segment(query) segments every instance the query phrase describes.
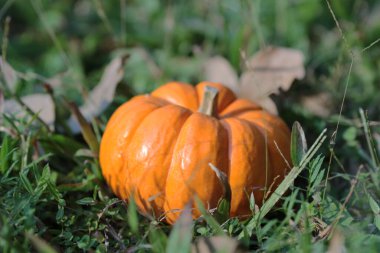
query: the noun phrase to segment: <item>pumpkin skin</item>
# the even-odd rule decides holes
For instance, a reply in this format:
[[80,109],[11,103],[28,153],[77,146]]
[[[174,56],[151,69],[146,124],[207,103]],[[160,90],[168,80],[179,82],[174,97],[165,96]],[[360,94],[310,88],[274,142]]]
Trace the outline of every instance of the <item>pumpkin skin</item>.
[[[249,205],[249,196],[253,192],[256,204],[261,206],[266,191],[273,192],[290,169],[290,131],[284,122],[278,117],[270,114],[257,105],[247,100],[237,98],[232,91],[218,83],[203,82],[194,87],[186,83],[172,82],[160,87],[149,95],[136,96],[116,110],[107,124],[100,146],[100,160],[103,176],[117,197],[127,200],[133,197],[142,215],[152,215],[157,218],[165,218],[168,223],[174,223],[187,204],[192,204],[192,215],[194,219],[201,215],[194,201],[194,196],[198,197],[207,209],[216,208],[219,200],[224,196],[223,186],[209,165],[211,163],[227,175],[231,189],[231,199],[230,216],[243,217],[252,214]],[[205,86],[215,87],[219,90],[216,104],[216,115],[210,116],[197,111],[204,96]]]

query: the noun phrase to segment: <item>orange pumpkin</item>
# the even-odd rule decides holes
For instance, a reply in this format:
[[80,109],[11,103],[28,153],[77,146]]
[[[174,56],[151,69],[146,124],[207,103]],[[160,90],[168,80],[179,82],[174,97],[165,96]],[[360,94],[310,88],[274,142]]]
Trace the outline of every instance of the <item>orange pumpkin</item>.
[[231,197],[230,216],[250,215],[249,200],[250,193],[254,194],[256,203],[260,206],[268,189],[273,192],[289,170],[290,158],[290,131],[284,122],[278,117],[270,114],[257,105],[247,100],[236,98],[232,91],[218,83],[203,82],[194,87],[188,84],[172,82],[160,87],[149,95],[136,96],[118,108],[109,121],[102,139],[100,149],[100,161],[104,177],[115,194],[123,200],[133,197],[140,211],[144,214],[152,214],[156,217],[165,217],[167,222],[173,223],[188,203],[192,203],[192,218],[200,217],[200,213],[194,201],[194,196],[198,197],[207,209],[215,208],[223,195],[223,186],[209,165],[211,163],[227,175],[231,189]]

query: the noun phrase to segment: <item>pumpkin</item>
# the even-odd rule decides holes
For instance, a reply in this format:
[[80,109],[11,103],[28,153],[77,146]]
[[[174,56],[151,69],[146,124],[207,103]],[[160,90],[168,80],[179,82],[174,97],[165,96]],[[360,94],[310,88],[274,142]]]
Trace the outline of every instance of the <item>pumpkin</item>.
[[214,171],[210,167],[210,163],[227,175],[231,191],[230,216],[243,216],[251,214],[249,202],[250,194],[254,194],[256,204],[260,206],[265,198],[275,189],[290,169],[290,132],[286,124],[278,117],[270,114],[254,103],[244,99],[237,98],[232,91],[218,83],[202,82],[195,86],[177,82],[170,82],[158,88],[149,95],[136,96],[119,107],[114,113],[107,124],[100,146],[100,163],[105,180],[119,198],[127,200],[133,198],[142,214],[165,218],[168,223],[174,223],[186,206],[191,202],[193,219],[201,215],[194,199],[196,195],[207,209],[216,208],[224,193],[224,187]]

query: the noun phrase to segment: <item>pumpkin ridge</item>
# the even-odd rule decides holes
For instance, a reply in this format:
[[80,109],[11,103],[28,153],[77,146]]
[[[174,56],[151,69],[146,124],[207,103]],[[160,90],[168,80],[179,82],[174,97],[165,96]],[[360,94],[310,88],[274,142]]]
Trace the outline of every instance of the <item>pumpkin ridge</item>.
[[265,168],[264,166],[266,177],[266,181],[265,181],[263,202],[265,201],[266,193],[269,189],[274,179],[271,172],[275,169],[274,168],[273,159],[271,155],[271,151],[268,144],[271,140],[269,140],[268,136],[264,129],[260,128],[260,126],[259,126],[253,122],[248,121],[244,119],[239,119],[239,120],[247,122],[247,124],[249,124],[256,129],[259,134],[261,134],[264,140],[265,154]]
[[[130,178],[134,178],[130,182],[132,195],[135,195],[136,203],[144,212],[148,213],[152,210],[157,214],[162,213],[164,203],[160,201],[165,199],[166,178],[171,164],[171,158],[168,165],[165,161],[167,157],[171,157],[182,126],[191,115],[191,110],[175,104],[168,104],[148,114],[143,120],[137,129],[130,141],[129,148],[133,152],[130,154],[131,160],[127,158],[128,162],[133,164],[133,168],[129,163],[124,166],[128,168]],[[146,130],[153,122],[160,122],[155,124],[160,126],[159,131],[154,131],[155,134],[146,134]],[[144,158],[138,158],[142,153],[141,147],[147,146],[149,151]],[[159,146],[161,148],[152,148],[153,141],[155,146]],[[171,140],[166,140],[169,134]],[[173,129],[178,130],[173,132]]]
[[[122,167],[120,164],[123,164],[123,158],[119,148],[123,148],[121,144],[120,146],[116,140],[116,143],[112,143],[114,139],[119,140],[120,136],[120,133],[114,131],[115,127],[117,127],[118,120],[124,118],[132,106],[145,102],[146,99],[147,98],[141,95],[136,97],[122,104],[114,113],[111,117],[107,124],[105,129],[105,133],[101,141],[100,150],[100,163],[102,167],[102,173],[108,184],[116,191],[116,187],[115,187],[118,183],[116,177],[112,177],[114,174],[113,170],[108,164],[109,159],[113,159],[107,155],[110,150],[109,145],[115,145],[118,147],[112,147],[113,151],[118,153],[118,157],[120,160],[115,162],[119,164],[119,168],[116,163],[117,171],[118,173]],[[120,196],[119,190],[118,192],[117,190],[116,195]]]
[[[264,138],[260,133],[256,126],[247,121],[236,118],[222,119],[223,124],[230,129],[230,149],[231,154],[229,180],[232,194],[230,216],[236,216],[247,215],[251,213],[249,206],[249,195],[252,191],[256,197],[257,203],[261,203],[264,195],[262,189],[266,187],[267,182],[271,180],[270,173],[267,173],[263,176],[261,171],[263,170],[262,166],[266,163],[263,155],[261,154],[263,149],[265,149],[265,143]],[[269,164],[267,172],[270,172],[271,165]]]
[[[128,152],[126,152],[128,149],[130,145],[131,140],[132,140],[135,133],[139,127],[140,125],[148,115],[157,110],[161,108],[166,105],[157,105],[157,107],[153,109],[149,112],[143,117],[140,118],[140,120],[130,132],[129,135],[129,139],[124,142],[122,149],[122,153],[121,162],[122,166],[120,167],[119,168],[118,173],[120,173],[120,175],[128,175],[128,173],[125,169],[126,163],[126,159],[128,155]],[[122,176],[120,177],[114,177],[114,184],[110,183],[111,187],[113,184],[113,187],[118,188],[119,186],[120,191],[120,195],[123,198],[127,198],[122,196],[127,196],[128,196],[128,192],[126,188],[128,178],[126,177],[123,181]],[[150,103],[149,101],[146,101],[141,103],[146,103],[146,102]]]
[[[207,163],[211,162],[222,171],[226,171],[226,162],[222,159],[226,159],[226,155],[220,155],[226,150],[223,141],[227,135],[219,122],[216,118],[205,115],[201,113],[195,112],[187,120],[182,128],[176,143],[166,183],[166,202],[164,208],[166,215],[166,219],[170,224],[178,217],[180,212],[175,212],[175,210],[181,210],[191,201],[193,210],[192,214],[193,218],[199,217],[200,213],[194,202],[194,196],[198,196],[207,209],[208,206],[216,207],[219,197],[222,193],[222,187],[218,181],[216,174],[212,170]],[[202,134],[197,131],[201,130],[205,136],[210,136],[209,140],[202,140]],[[196,141],[187,142],[195,137]]]
[[[184,124],[185,126],[187,122],[191,117],[192,116],[194,115],[192,113],[185,121],[182,125],[178,135],[177,136],[177,137],[173,146],[173,154],[175,149],[176,151],[176,147],[179,145],[178,142],[179,138],[181,135],[183,128]],[[174,156],[172,156],[169,167],[166,180],[165,185],[165,197],[166,195],[166,191],[168,178],[169,174],[171,171],[173,167],[173,164]],[[193,112],[196,113],[198,112]],[[189,145],[191,144],[190,142]]]
[[[278,127],[271,133],[269,129],[270,129],[273,124],[270,120],[259,118],[250,120],[243,118],[238,119],[244,120],[256,126],[264,136],[267,140],[268,154],[269,160],[273,166],[271,169],[272,173],[274,173],[273,177],[271,180],[270,185],[267,186],[274,190],[282,180],[289,170],[286,163],[291,164],[290,160],[288,160],[290,156],[289,149],[284,148],[282,144],[291,142],[286,138],[290,138],[287,134],[282,127],[282,124]],[[281,123],[282,120],[276,117],[276,120],[280,120]],[[288,158],[285,163],[284,157]],[[268,136],[271,135],[271,138]]]
[[231,167],[232,151],[232,131],[229,125],[225,120],[221,119],[219,121],[221,125],[225,130],[227,134],[228,146],[227,145],[228,155],[228,166],[226,176],[227,174],[228,181],[229,179]]
[[[260,133],[265,141],[265,145],[268,158],[267,160],[266,158],[266,165],[265,169],[267,170],[271,170],[268,168],[272,168],[273,165],[271,161],[271,156],[269,148],[269,144],[270,140],[268,138],[267,132],[263,127],[259,125],[255,122],[240,118],[234,118],[236,119],[245,122],[253,127],[257,129],[258,133]],[[272,180],[273,179],[268,179],[268,184],[270,180],[271,182]],[[265,187],[269,187],[271,185],[265,185]]]
[[[143,117],[140,120],[136,125],[134,129],[130,132],[129,136],[129,141],[126,143],[124,143],[124,147],[123,148],[124,150],[128,150],[128,149],[135,134],[138,129],[142,123],[145,119],[146,118],[152,113],[157,110],[167,105],[163,105],[156,108],[155,108],[149,112]],[[125,161],[127,157],[125,154],[123,157],[123,165],[121,170],[125,170],[124,169],[125,165]],[[120,172],[121,173],[123,171],[120,171]],[[128,152],[125,153],[128,154]]]

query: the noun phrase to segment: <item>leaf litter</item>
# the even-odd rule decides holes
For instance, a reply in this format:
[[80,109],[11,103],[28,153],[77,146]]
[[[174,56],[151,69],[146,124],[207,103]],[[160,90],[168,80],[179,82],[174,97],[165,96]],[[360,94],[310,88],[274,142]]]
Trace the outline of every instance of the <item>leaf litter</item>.
[[261,50],[248,59],[244,59],[244,68],[240,78],[229,62],[224,58],[220,56],[211,57],[205,61],[204,68],[204,75],[206,80],[221,83],[235,92],[238,96],[255,102],[273,114],[278,114],[277,108],[270,95],[275,94],[279,94],[280,90],[287,91],[295,81],[304,78],[305,74],[305,69],[303,64],[304,60],[304,56],[301,51],[294,49],[279,47],[268,47]]
[[[95,117],[101,114],[113,100],[116,88],[122,79],[124,75],[124,65],[128,56],[121,56],[112,60],[107,66],[104,71],[100,81],[96,87],[91,91],[86,101],[83,105],[79,107],[79,110],[87,121],[91,121]],[[68,125],[74,133],[78,133],[80,130],[80,125],[73,114],[68,121]]]
[[[91,121],[95,117],[101,114],[113,100],[116,88],[124,76],[124,66],[128,56],[124,55],[115,58],[107,65],[99,82],[95,88],[90,93],[84,104],[78,108],[83,116],[87,121]],[[38,117],[52,129],[56,118],[55,111],[55,104],[50,94],[32,94],[21,97],[20,99],[33,113],[38,114]],[[9,64],[0,58],[0,69],[9,90],[13,91],[17,83],[17,71]],[[22,104],[21,105],[17,99],[8,99],[3,102],[2,111],[5,113],[12,114],[16,114],[20,117],[24,117],[28,114]],[[73,133],[79,133],[81,129],[75,115],[71,115],[67,123]],[[56,76],[55,79],[54,86],[61,84]]]

